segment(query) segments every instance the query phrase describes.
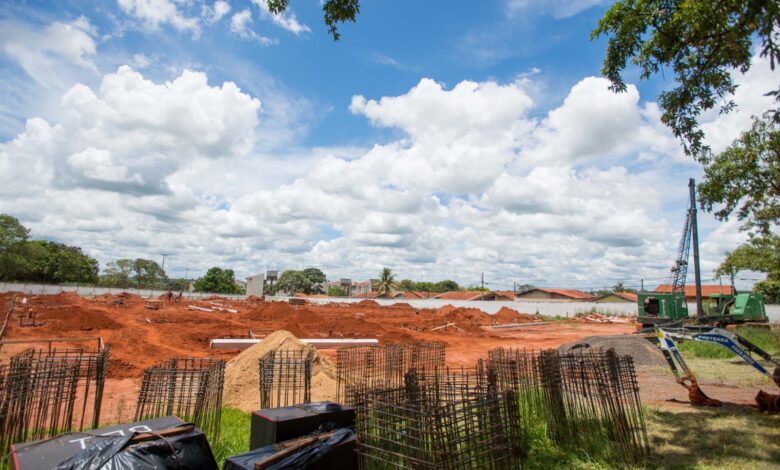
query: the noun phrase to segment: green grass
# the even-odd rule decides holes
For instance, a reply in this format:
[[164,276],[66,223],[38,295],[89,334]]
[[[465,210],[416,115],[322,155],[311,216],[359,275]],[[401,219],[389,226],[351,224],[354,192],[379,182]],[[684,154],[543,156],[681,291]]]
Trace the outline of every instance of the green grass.
[[[742,326],[737,328],[736,333],[772,355],[776,354],[780,352],[780,330],[750,326]],[[736,357],[725,347],[714,344],[696,341],[678,342],[678,349],[683,352],[692,357],[707,358],[719,358],[723,359]]]
[[780,469],[780,417],[759,413],[747,406],[731,406],[720,408],[702,408],[690,407],[672,411],[646,407],[646,419],[651,448],[651,455],[646,468],[701,469]]
[[250,428],[250,414],[233,408],[226,407],[222,409],[219,439],[211,443],[211,448],[215,458],[220,468],[222,468],[225,459],[231,456],[245,452],[249,450]]

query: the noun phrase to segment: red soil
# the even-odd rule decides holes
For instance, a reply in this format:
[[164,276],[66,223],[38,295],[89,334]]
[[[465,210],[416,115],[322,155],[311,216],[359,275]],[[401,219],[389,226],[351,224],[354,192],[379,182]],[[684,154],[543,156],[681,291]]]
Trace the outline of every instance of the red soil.
[[[229,359],[239,352],[209,349],[209,340],[220,337],[248,337],[249,332],[261,337],[279,329],[287,330],[300,338],[378,338],[382,344],[421,340],[442,341],[447,345],[446,360],[450,366],[471,366],[491,348],[498,346],[535,348],[550,348],[591,335],[620,334],[632,332],[634,325],[572,322],[562,322],[513,330],[491,330],[490,325],[539,321],[536,317],[503,307],[496,315],[489,315],[477,309],[448,306],[437,309],[418,309],[404,305],[383,307],[370,300],[356,304],[336,303],[324,305],[311,304],[295,306],[286,303],[258,301],[244,302],[219,300],[219,307],[236,309],[239,313],[209,312],[187,309],[188,304],[210,309],[216,305],[206,301],[167,302],[161,310],[149,310],[144,307],[145,299],[131,295],[124,297],[125,305],[115,305],[116,296],[102,296],[97,299],[84,299],[72,293],[46,296],[30,296],[26,306],[16,304],[6,339],[82,337],[101,336],[110,348],[109,385],[108,401],[126,398],[129,384],[139,385],[143,369],[174,356],[200,357],[215,356]],[[38,326],[20,327],[17,317],[30,307],[34,312]],[[7,347],[0,352],[0,363],[20,349]],[[11,294],[0,294],[0,305],[5,305]],[[324,355],[335,360],[335,350],[323,350]],[[448,328],[437,328],[452,323]]]

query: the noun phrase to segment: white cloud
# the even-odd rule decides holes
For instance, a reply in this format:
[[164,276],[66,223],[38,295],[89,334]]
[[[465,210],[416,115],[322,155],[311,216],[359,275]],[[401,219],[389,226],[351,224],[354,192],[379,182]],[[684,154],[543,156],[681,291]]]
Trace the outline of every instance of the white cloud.
[[0,23],[0,47],[5,55],[17,62],[27,75],[40,84],[49,87],[57,87],[63,80],[66,70],[73,67],[95,73],[97,69],[93,61],[97,48],[93,38],[97,32],[87,18],[83,16],[69,23],[55,21],[40,31],[25,25],[8,20]]
[[[7,191],[35,191],[37,185],[46,183],[62,188],[80,187],[123,193],[150,194],[171,192],[165,178],[193,160],[246,155],[252,147],[260,102],[243,93],[235,84],[228,82],[219,87],[209,86],[205,75],[197,72],[185,71],[173,81],[157,84],[147,80],[126,65],[105,76],[97,93],[84,85],[76,85],[63,96],[61,105],[66,118],[63,122],[52,125],[40,119],[29,120],[24,133],[0,148],[0,154],[12,169],[1,176]],[[33,178],[43,180],[35,185],[24,176],[32,164]]]
[[548,14],[558,19],[570,17],[575,15],[590,8],[608,3],[607,0],[506,0],[506,11],[509,16],[516,16],[530,12]]
[[251,12],[249,9],[245,9],[231,16],[230,28],[232,32],[241,38],[255,40],[264,45],[268,45],[275,44],[275,41],[269,38],[260,35],[251,29],[251,24],[253,21]]
[[288,7],[286,11],[281,14],[275,13],[271,13],[267,4],[267,0],[252,0],[253,3],[258,6],[262,18],[270,19],[276,25],[297,35],[311,31],[308,26],[299,22],[294,12]]
[[200,33],[200,25],[197,18],[185,16],[179,9],[175,3],[169,0],[117,0],[120,6],[125,13],[138,19],[146,26],[152,29],[156,29],[163,25],[169,24],[179,31],[190,31],[196,38]]
[[751,59],[751,69],[745,74],[734,72],[734,80],[739,85],[734,95],[725,99],[731,98],[739,105],[737,109],[725,115],[719,115],[717,110],[712,110],[702,117],[702,129],[704,130],[707,142],[715,153],[722,151],[738,137],[743,130],[751,126],[752,116],[759,116],[772,107],[775,101],[774,97],[765,95],[769,92],[777,89],[777,85],[780,80],[780,68],[772,70],[768,56],[763,58],[757,53]]
[[[402,277],[429,279],[453,278],[463,283],[475,282],[481,270],[496,287],[509,287],[514,280],[565,286],[611,285],[620,280],[638,282],[629,276],[661,280],[670,267],[687,196],[686,178],[699,172],[691,161],[680,160],[658,120],[657,106],[641,102],[635,87],[620,96],[608,93],[602,80],[588,76],[572,87],[557,107],[539,117],[528,91],[532,76],[509,83],[465,81],[449,86],[425,78],[401,95],[372,98],[353,96],[349,109],[377,126],[396,129],[395,139],[366,148],[270,150],[255,143],[262,126],[259,101],[230,83],[210,86],[204,73],[187,71],[167,83],[154,83],[126,66],[104,77],[99,88],[75,86],[62,98],[62,120],[30,119],[24,132],[0,146],[0,212],[12,212],[33,228],[33,233],[77,244],[104,261],[171,251],[172,272],[204,270],[213,265],[231,266],[242,276],[263,270],[266,265],[282,268],[318,265],[331,277],[367,278],[388,265]],[[714,228],[703,213],[702,249],[711,264],[737,241],[736,227]]]
[[204,5],[202,9],[202,14],[205,18],[208,23],[213,24],[218,22],[228,14],[231,10],[231,5],[226,1],[222,0],[218,0],[214,2],[213,6]]

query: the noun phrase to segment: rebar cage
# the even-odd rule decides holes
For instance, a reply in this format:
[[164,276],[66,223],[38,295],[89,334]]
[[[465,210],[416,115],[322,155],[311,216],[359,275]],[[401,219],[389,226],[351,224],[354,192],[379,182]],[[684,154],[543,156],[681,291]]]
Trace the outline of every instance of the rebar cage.
[[210,358],[186,358],[174,357],[162,364],[145,369],[135,414],[135,421],[150,419],[170,415],[174,415],[184,420],[192,422],[212,440],[219,437],[224,377],[225,360]]
[[404,374],[411,370],[415,370],[420,377],[443,369],[445,361],[445,345],[441,342],[416,342],[414,343],[384,345],[380,346],[357,346],[338,349],[337,357],[338,401],[352,406],[352,399],[355,391],[388,388],[396,388],[404,385]]
[[612,349],[561,354],[554,350],[537,352],[532,351],[497,348],[489,352],[488,369],[496,371],[499,389],[516,391],[522,417],[523,435],[529,435],[534,427],[542,426],[552,441],[562,447],[583,449],[591,455],[601,454],[610,459],[627,463],[636,463],[645,458],[650,451],[632,356],[620,356]]
[[407,373],[402,387],[370,390],[355,390],[356,426],[359,440],[358,451],[362,469],[412,468],[417,469],[508,469],[520,467],[522,454],[520,446],[519,410],[512,391],[499,392],[494,377],[486,376],[484,368],[474,371],[447,371],[430,376],[431,380],[420,381],[413,370]]
[[308,349],[301,350],[273,350],[258,360],[259,368],[260,409],[288,406],[311,402],[311,379],[314,356],[314,349]]
[[108,370],[109,350],[106,346],[95,349],[84,348],[50,349],[28,349],[12,357],[8,365],[0,367],[0,455],[6,456],[11,443],[40,439],[75,430],[81,431],[98,427],[105,379]]

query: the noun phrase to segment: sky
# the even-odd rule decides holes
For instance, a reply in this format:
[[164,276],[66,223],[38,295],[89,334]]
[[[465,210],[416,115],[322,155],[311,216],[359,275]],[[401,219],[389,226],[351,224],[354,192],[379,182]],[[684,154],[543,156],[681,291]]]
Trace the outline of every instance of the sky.
[[[284,15],[270,14],[263,0],[9,1],[0,7],[0,212],[16,216],[38,238],[76,245],[104,264],[119,258],[163,259],[169,276],[199,276],[212,266],[232,268],[239,279],[263,271],[319,267],[330,278],[369,279],[387,265],[400,279],[429,280],[452,279],[464,285],[477,285],[483,274],[489,288],[511,290],[513,283],[591,289],[624,285],[652,287],[665,279],[673,262],[687,206],[688,178],[702,178],[701,167],[683,154],[678,141],[660,121],[657,93],[674,85],[668,72],[641,82],[637,70],[627,69],[628,92],[615,95],[600,74],[606,41],[589,39],[590,33],[611,2],[595,0],[532,0],[458,1],[364,0],[356,23],[341,26],[342,40],[334,42],[323,25],[320,1],[294,0]],[[762,95],[776,84],[779,76],[757,55],[748,74],[736,73],[738,110],[727,115],[709,113],[701,117],[708,141],[715,151],[724,149],[772,100]],[[735,219],[724,223],[699,212],[703,279],[708,282],[724,255],[746,239]],[[749,276],[736,285],[753,284]]]

